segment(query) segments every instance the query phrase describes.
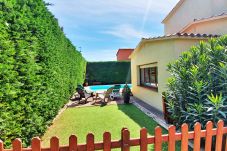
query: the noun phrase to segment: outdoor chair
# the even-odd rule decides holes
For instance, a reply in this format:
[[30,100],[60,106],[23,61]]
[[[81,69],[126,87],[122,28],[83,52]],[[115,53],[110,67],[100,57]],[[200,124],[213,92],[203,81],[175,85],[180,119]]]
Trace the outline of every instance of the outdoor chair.
[[82,89],[81,87],[77,87],[79,88],[76,88],[76,90],[79,95],[79,100],[78,98],[80,104],[82,100],[83,102],[84,100],[85,105],[86,104],[88,99],[91,98],[93,99],[94,95],[94,93],[93,92],[89,93],[87,93],[85,89]]
[[113,89],[113,87],[110,88],[106,90],[108,91],[105,91],[103,95],[101,95],[102,97],[101,96],[102,100],[100,101],[105,102],[106,102],[106,99],[108,99],[107,102],[108,102],[110,98],[110,94],[112,93]]
[[102,101],[105,102],[106,102],[106,98],[107,100],[108,98],[107,103],[109,100],[113,100],[119,97],[121,97],[120,92],[120,90],[121,86],[119,85],[114,85],[114,86],[108,89],[106,90],[108,91],[105,91],[102,97]]
[[121,97],[120,92],[121,85],[114,85],[113,88],[112,92],[110,94],[110,99],[113,100],[117,98]]

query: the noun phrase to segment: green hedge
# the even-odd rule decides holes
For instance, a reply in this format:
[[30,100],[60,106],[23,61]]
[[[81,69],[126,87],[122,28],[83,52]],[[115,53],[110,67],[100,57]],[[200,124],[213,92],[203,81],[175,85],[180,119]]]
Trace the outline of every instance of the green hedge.
[[75,89],[78,83],[83,83],[85,76],[86,61],[66,37],[59,26],[57,20],[48,10],[45,3],[41,0],[1,0],[0,3],[0,83],[0,139],[4,141],[6,146],[11,145],[11,140],[18,137],[23,139],[24,144],[26,147],[33,136],[39,136],[43,134],[48,126],[59,110],[66,102]]
[[122,62],[110,61],[108,62],[88,62],[87,65],[87,69],[86,74],[87,82],[91,85],[95,83],[108,84],[120,84],[128,82],[126,83],[131,83],[131,67],[130,62]]

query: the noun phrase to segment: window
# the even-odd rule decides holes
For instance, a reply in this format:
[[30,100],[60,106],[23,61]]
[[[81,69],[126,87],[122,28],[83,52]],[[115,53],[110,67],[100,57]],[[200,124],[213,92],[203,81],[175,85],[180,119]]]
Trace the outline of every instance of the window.
[[154,67],[147,65],[145,66],[140,66],[140,85],[145,87],[152,88],[156,90],[157,90],[158,86],[158,79],[157,72],[157,68],[156,66]]

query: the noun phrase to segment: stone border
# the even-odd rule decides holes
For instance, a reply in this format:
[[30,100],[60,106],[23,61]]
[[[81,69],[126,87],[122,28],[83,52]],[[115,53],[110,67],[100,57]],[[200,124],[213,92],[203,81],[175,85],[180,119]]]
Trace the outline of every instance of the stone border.
[[158,123],[158,124],[166,129],[169,129],[167,128],[171,125],[168,124],[153,113],[139,104],[135,101],[132,101],[133,106],[134,105],[144,113]]

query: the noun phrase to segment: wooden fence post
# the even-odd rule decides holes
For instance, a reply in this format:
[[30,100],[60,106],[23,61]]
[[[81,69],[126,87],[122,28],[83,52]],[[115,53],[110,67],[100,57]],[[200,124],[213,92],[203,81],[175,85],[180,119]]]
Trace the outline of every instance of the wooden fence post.
[[222,141],[223,137],[223,132],[224,122],[223,121],[219,121],[217,125],[217,129],[216,142],[215,151],[221,151],[222,147],[222,145],[223,139]]
[[107,132],[106,131],[103,135],[103,140],[104,146],[103,150],[106,151],[111,151],[111,133]]
[[147,148],[148,143],[147,138],[147,129],[146,128],[142,128],[140,131],[140,151],[147,151],[148,149],[147,150],[148,146]]
[[206,126],[206,130],[205,145],[205,151],[211,151],[212,143],[212,134],[213,124],[210,120],[209,122],[207,122]]
[[197,122],[194,127],[194,151],[200,151],[201,137],[201,124]]
[[227,151],[227,136],[226,134],[225,146],[225,151]]
[[156,127],[155,130],[155,141],[154,148],[155,146],[155,151],[162,151],[162,128],[158,127]]
[[188,134],[189,136],[188,131],[188,125],[184,123],[181,127],[182,138],[181,139],[181,151],[188,151]]
[[50,151],[59,151],[59,139],[56,137],[52,137],[50,140]]
[[32,139],[31,145],[32,151],[41,151],[41,142],[40,138],[36,137]]
[[222,150],[225,151],[227,151],[227,147],[226,140],[227,142],[227,137],[226,133],[224,134],[223,135],[222,146]]
[[3,151],[4,149],[3,141],[1,139],[0,141],[0,151]]
[[[122,128],[121,131],[121,143],[122,145],[123,143],[123,131],[127,129],[128,128]],[[121,147],[121,151],[123,151],[123,148],[121,144]]]
[[71,135],[69,138],[69,151],[77,151],[77,137],[75,135]]
[[21,140],[17,138],[17,139],[14,140],[12,144],[13,148],[13,151],[22,151],[22,144]]
[[87,141],[86,139],[87,142],[86,151],[94,151],[95,150],[94,141],[94,135],[91,133],[90,132],[87,136]]
[[176,132],[176,127],[174,126],[170,126],[168,130],[169,132],[169,136],[168,147],[168,151],[175,151],[175,146],[176,140],[175,136]]
[[123,138],[123,131],[127,129],[128,128],[122,128],[121,131],[121,141]]
[[128,129],[124,129],[122,133],[122,148],[121,146],[122,150],[123,151],[130,151],[130,131],[129,133]]

